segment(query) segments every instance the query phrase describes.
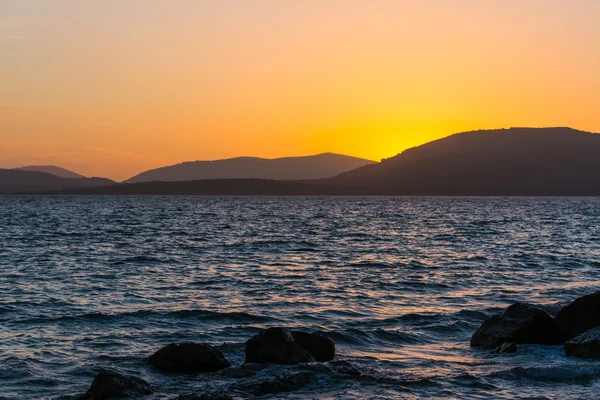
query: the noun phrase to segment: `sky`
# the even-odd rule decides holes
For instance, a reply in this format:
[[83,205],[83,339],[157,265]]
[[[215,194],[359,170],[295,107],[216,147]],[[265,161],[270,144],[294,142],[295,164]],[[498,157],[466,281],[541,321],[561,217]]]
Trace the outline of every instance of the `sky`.
[[240,156],[279,157],[333,152],[377,160],[395,155],[405,149],[460,131],[517,126],[565,126],[600,133],[600,1],[596,0],[304,0],[300,1],[260,0],[0,0],[0,168],[10,168],[25,165],[59,165],[89,176],[105,176],[121,181],[147,169],[194,160],[208,160]]

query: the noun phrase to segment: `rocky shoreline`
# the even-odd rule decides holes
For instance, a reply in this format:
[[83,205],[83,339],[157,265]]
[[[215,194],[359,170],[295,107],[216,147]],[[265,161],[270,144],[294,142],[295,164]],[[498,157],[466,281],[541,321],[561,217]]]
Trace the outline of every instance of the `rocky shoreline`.
[[519,344],[558,345],[563,345],[566,357],[576,357],[594,359],[600,359],[600,292],[596,292],[577,299],[563,308],[553,317],[541,308],[531,304],[521,303],[516,303],[508,307],[503,313],[491,317],[485,320],[482,325],[473,335],[470,343],[471,347],[493,349],[498,353],[509,353],[516,352]]
[[[160,349],[147,358],[149,365],[155,370],[167,373],[190,375],[210,373],[241,379],[237,385],[226,392],[217,391],[194,395],[180,395],[177,400],[225,400],[243,397],[257,397],[289,391],[305,386],[311,378],[310,368],[322,368],[334,373],[351,376],[361,376],[361,372],[347,361],[335,360],[335,343],[321,332],[310,333],[274,327],[262,330],[245,343],[245,363],[239,366],[232,366],[220,350],[206,343],[183,343],[171,344]],[[577,299],[563,308],[554,317],[537,305],[516,302],[500,314],[487,318],[471,338],[470,347],[485,349],[501,354],[516,353],[522,344],[553,345],[564,345],[565,356],[593,359],[600,359],[600,291]],[[120,398],[138,398],[156,393],[151,385],[138,377],[122,375],[109,371],[102,371],[95,378],[88,391],[76,400],[104,400]],[[283,369],[274,375],[263,376],[260,372],[273,365],[305,365],[308,370],[291,372]]]
[[[218,372],[235,378],[251,378],[272,364],[283,365],[292,365],[330,362],[329,368],[340,374],[357,376],[362,373],[347,362],[335,361],[335,344],[331,339],[319,332],[311,333],[289,330],[285,328],[269,328],[261,331],[245,343],[245,364],[233,368],[220,350],[208,344],[202,343],[185,343],[171,344],[160,349],[148,358],[148,363],[156,370],[164,372],[191,375]],[[153,394],[154,390],[149,383],[138,377],[123,375],[108,371],[102,371],[96,377],[85,395],[76,398],[79,400],[104,400],[122,398],[134,398]],[[242,383],[236,391],[238,395],[258,397],[303,386],[310,376],[301,372],[296,374],[282,373],[273,377],[258,378]],[[233,399],[234,393],[211,392],[192,396],[178,396],[182,400],[222,400]]]

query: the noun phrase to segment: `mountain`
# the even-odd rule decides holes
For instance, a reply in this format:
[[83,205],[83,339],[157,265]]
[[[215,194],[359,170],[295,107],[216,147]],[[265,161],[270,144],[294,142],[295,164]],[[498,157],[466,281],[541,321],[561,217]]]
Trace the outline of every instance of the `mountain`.
[[138,195],[382,195],[532,195],[600,196],[600,135],[567,128],[511,128],[460,133],[407,150],[396,156],[378,163],[371,163],[331,178],[311,180],[221,179],[168,182],[157,181],[86,188],[72,188],[54,192],[59,194]]
[[509,129],[476,131],[460,133],[407,150],[396,156],[376,164],[365,166],[324,181],[323,183],[340,186],[383,187],[394,193],[451,194],[455,193],[492,194],[530,193],[539,192],[549,193],[584,192],[591,188],[600,188],[600,135],[567,128],[511,128]]
[[148,171],[138,175],[126,181],[126,183],[134,183],[156,181],[188,181],[210,179],[246,178],[285,180],[299,180],[318,179],[336,176],[343,172],[374,163],[370,160],[329,153],[311,156],[278,158],[274,159],[267,159],[248,157],[243,157],[213,161],[203,161],[189,162]]
[[60,167],[54,166],[23,166],[25,167],[15,168],[18,170],[29,171],[42,172],[57,176],[63,178],[69,178],[74,179],[85,178],[84,176],[68,170]]
[[48,191],[53,191],[72,188],[86,188],[98,186],[106,186],[115,184],[117,182],[102,178],[63,178],[43,172],[5,169],[0,169],[0,193],[8,194],[11,193],[24,193]]

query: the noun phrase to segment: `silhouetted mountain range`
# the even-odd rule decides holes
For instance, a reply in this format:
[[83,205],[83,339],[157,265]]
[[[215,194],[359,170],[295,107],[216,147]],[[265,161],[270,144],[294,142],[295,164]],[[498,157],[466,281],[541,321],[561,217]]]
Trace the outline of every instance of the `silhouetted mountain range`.
[[0,169],[0,193],[25,193],[47,191],[54,191],[71,188],[85,188],[97,186],[108,186],[116,184],[116,182],[103,178],[63,178],[43,172],[8,169]]
[[347,156],[329,153],[311,156],[278,158],[274,159],[266,159],[250,157],[243,157],[212,161],[202,161],[188,162],[148,171],[129,179],[124,183],[134,183],[156,181],[172,182],[177,181],[188,181],[210,179],[235,179],[240,178],[290,180],[318,179],[331,177],[356,168],[374,163],[373,161]]
[[340,175],[326,182],[330,184],[345,186],[387,187],[399,191],[427,192],[464,191],[495,191],[500,193],[531,188],[560,191],[564,189],[600,187],[600,135],[566,128],[513,128],[509,129],[464,132],[409,149],[394,157],[377,164],[363,167]]
[[66,169],[60,167],[54,166],[23,166],[25,167],[14,168],[18,170],[29,171],[42,172],[53,175],[63,178],[77,179],[81,178],[85,178],[85,176],[76,173]]
[[131,194],[254,195],[591,195],[600,196],[600,135],[566,128],[512,128],[498,130],[476,131],[457,134],[407,150],[396,156],[378,163],[372,163],[327,179],[307,180],[225,179],[194,180],[171,182],[147,182],[83,188],[72,187],[58,192],[65,194]]

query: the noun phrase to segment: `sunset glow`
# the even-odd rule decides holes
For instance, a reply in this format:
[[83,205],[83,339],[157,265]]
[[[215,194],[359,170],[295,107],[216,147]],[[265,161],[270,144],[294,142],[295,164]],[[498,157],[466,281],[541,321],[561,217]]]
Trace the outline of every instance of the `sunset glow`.
[[600,133],[600,2],[595,0],[565,1],[536,0],[486,1],[313,0],[299,1],[261,0],[193,1],[128,0],[86,1],[4,0],[0,6],[0,167],[55,164],[91,176],[126,179],[144,170],[190,160],[204,160],[240,156],[275,157],[333,152],[378,160],[406,149],[459,131],[516,126],[565,126]]

